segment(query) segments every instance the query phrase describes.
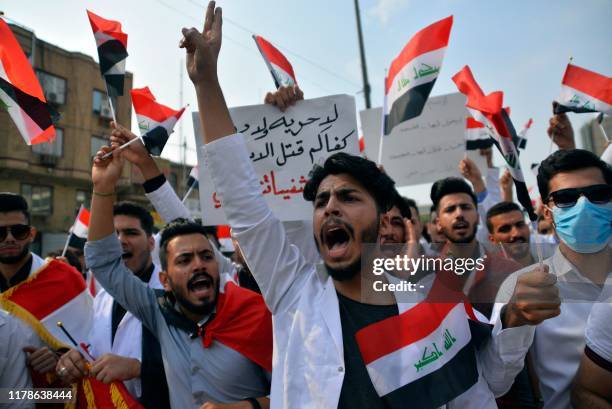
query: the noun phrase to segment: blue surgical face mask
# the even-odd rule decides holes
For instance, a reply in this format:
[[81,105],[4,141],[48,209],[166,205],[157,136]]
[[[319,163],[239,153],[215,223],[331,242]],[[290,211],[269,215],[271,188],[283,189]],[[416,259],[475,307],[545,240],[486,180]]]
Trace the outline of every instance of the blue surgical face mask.
[[581,196],[573,207],[566,208],[552,207],[552,213],[556,232],[560,239],[562,241],[573,250],[579,253],[595,253],[605,248],[608,244],[612,235],[612,202],[605,204],[592,204],[585,196]]

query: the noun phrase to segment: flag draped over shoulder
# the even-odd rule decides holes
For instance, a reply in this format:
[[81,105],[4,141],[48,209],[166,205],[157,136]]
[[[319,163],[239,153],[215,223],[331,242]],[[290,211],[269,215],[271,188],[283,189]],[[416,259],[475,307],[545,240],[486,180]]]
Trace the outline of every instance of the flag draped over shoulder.
[[284,55],[275,47],[269,42],[262,37],[257,35],[253,35],[253,38],[267,66],[270,71],[276,86],[278,88],[282,86],[293,86],[297,84],[297,81],[292,66]]
[[529,214],[530,220],[534,221],[537,217],[532,206],[520,165],[518,151],[514,142],[518,137],[506,110],[502,108],[504,94],[500,91],[485,95],[475,80],[469,67],[466,66],[452,78],[461,93],[467,96],[467,107],[472,116],[478,121],[484,124],[489,131],[494,143],[497,147],[506,161],[515,184],[518,200]]
[[416,117],[420,115],[439,74],[450,35],[454,17],[450,16],[423,29],[414,35],[395,60],[391,63],[385,83],[385,102],[384,114],[385,118],[384,135],[391,134],[392,129],[400,123]]
[[44,342],[55,349],[73,344],[69,339],[56,324],[61,321],[65,327],[77,341],[84,341],[88,339],[93,317],[93,300],[90,295],[82,275],[70,265],[56,260],[51,260],[30,276],[28,279],[0,294],[0,306],[23,321],[33,329]]
[[408,401],[411,408],[432,408],[439,407],[459,396],[475,384],[479,376],[476,362],[475,349],[476,345],[472,335],[471,321],[477,321],[471,305],[466,301],[463,293],[451,290],[436,277],[432,289],[426,299],[404,312],[367,326],[356,333],[356,339],[370,378],[377,393],[391,408],[405,408]]
[[109,97],[115,97],[124,95],[124,85],[126,60],[128,56],[127,49],[127,43],[128,35],[122,32],[121,23],[111,20],[105,19],[88,10],[87,12],[96,42],[99,58],[100,71],[105,80]]
[[25,55],[7,23],[0,17],[0,102],[9,114],[27,145],[37,144],[54,141],[56,135],[52,117],[55,113],[47,103],[39,82]]
[[594,72],[568,63],[562,82],[561,94],[554,106],[554,114],[569,112],[584,113],[589,112],[601,112],[612,116],[612,78]]
[[170,135],[173,131],[175,125],[185,110],[184,107],[177,111],[158,103],[148,87],[137,89],[131,89],[132,102],[137,116],[138,124],[142,137],[145,146],[151,155],[158,156],[160,155]]

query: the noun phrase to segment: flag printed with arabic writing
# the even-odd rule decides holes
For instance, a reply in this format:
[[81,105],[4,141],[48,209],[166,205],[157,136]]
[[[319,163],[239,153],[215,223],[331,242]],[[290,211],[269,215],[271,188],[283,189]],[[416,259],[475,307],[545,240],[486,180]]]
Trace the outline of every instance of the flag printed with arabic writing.
[[391,63],[385,83],[384,135],[388,135],[400,123],[419,116],[439,74],[450,35],[454,16],[450,16],[423,29],[414,35],[395,60]]
[[537,220],[537,218],[529,196],[520,164],[518,150],[515,144],[517,137],[516,132],[506,109],[502,108],[503,100],[503,92],[498,91],[485,95],[475,80],[469,67],[466,66],[452,78],[460,92],[467,96],[466,106],[473,117],[487,128],[492,139],[507,163],[515,185],[518,200],[528,213],[531,221]]
[[370,325],[357,332],[356,339],[370,378],[377,393],[390,408],[406,408],[406,402],[410,402],[409,408],[437,408],[453,400],[473,386],[478,380],[478,372],[475,353],[475,341],[472,336],[471,321],[477,321],[471,305],[467,302],[458,301],[466,298],[463,293],[451,293],[437,277],[427,298],[406,311]]
[[594,72],[568,63],[562,82],[561,93],[557,101],[554,105],[554,113],[557,114],[567,112],[583,113],[592,112],[601,112],[612,116],[612,78]]
[[276,86],[278,88],[282,86],[293,86],[297,84],[297,81],[292,66],[284,55],[275,47],[269,42],[262,37],[257,35],[252,35],[262,56],[267,66],[271,73]]
[[185,110],[185,106],[177,111],[158,103],[148,87],[132,89],[131,92],[133,106],[137,116],[138,124],[145,146],[151,155],[158,156],[160,155],[166,143],[176,124]]
[[126,68],[126,60],[128,56],[127,49],[127,41],[128,37],[126,33],[122,32],[121,23],[117,21],[109,20],[103,18],[88,10],[87,11],[88,16],[96,42],[99,58],[100,71],[105,80],[109,97],[113,98],[124,95],[124,83]]
[[53,141],[56,135],[52,117],[55,113],[48,104],[38,80],[30,64],[7,23],[0,17],[0,104],[9,114],[27,145],[39,144]]

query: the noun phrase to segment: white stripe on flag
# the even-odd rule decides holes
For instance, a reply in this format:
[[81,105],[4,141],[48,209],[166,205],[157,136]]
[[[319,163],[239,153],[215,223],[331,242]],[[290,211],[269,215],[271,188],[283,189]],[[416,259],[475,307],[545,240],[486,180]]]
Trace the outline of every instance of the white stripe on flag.
[[88,228],[89,227],[84,224],[77,218],[71,233],[78,237],[84,239],[86,239],[88,234]]
[[292,77],[285,71],[279,66],[271,62],[270,63],[271,69],[274,70],[278,80],[281,86],[293,86],[296,84],[295,83]]
[[[384,396],[437,370],[450,361],[471,339],[468,318],[463,304],[457,304],[447,315],[436,330],[420,340],[384,356],[366,366],[373,384],[379,396]],[[428,356],[435,351],[434,343],[441,354],[439,358],[419,369],[415,366],[418,362],[422,362],[424,356]],[[445,333],[447,329],[455,340],[448,350],[444,347]]]
[[173,115],[161,122],[157,122],[146,116],[137,114],[137,117],[139,129],[142,135],[155,128],[160,126],[166,129],[169,136],[173,131],[174,127],[178,120],[177,120],[176,116]]
[[608,115],[612,115],[612,106],[607,103],[575,89],[567,85],[563,84],[561,86],[561,93],[558,102],[567,107],[591,109],[595,111],[602,112]]
[[125,74],[126,70],[126,57],[108,69],[104,74],[105,75],[121,75]]
[[466,135],[466,140],[486,140],[490,139],[489,133],[485,127],[481,127],[479,128],[466,128],[465,137]]
[[57,325],[58,321],[62,322],[64,326],[77,342],[87,342],[89,337],[93,318],[93,299],[87,287],[81,293],[56,310],[40,320],[46,329],[57,339],[67,345],[73,347],[72,343]]
[[[436,79],[442,64],[446,47],[422,54],[416,57],[405,65],[394,78],[387,95],[387,106],[390,110],[395,101],[406,93],[410,89],[422,84],[428,83]],[[418,76],[419,70],[426,70],[427,67],[437,68],[438,72],[432,75]]]

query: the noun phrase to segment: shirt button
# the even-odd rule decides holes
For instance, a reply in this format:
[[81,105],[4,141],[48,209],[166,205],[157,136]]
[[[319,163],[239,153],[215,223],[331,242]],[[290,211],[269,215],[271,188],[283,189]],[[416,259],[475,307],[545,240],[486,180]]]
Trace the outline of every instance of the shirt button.
[[343,372],[344,370],[345,369],[341,366],[338,367],[338,372]]

